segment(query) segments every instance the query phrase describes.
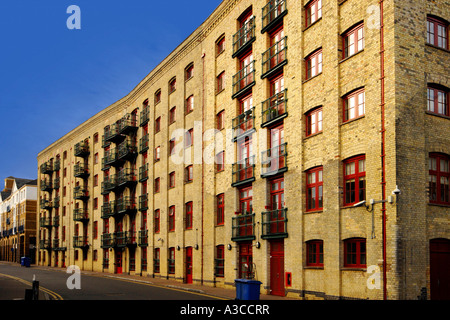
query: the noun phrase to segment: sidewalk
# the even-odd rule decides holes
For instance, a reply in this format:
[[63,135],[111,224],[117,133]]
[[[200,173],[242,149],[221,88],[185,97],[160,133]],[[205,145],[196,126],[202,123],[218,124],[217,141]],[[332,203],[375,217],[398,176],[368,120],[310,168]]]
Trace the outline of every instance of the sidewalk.
[[[104,272],[105,273],[99,272],[81,270],[81,274],[103,277],[115,278],[139,282],[143,282],[155,285],[160,286],[193,292],[220,298],[227,300],[235,300],[236,296],[236,292],[234,288],[230,289],[218,287],[214,287],[207,285],[188,284],[173,280],[169,280],[161,278],[154,278],[145,276],[122,274],[115,274]],[[275,296],[264,294],[260,294],[260,300],[300,300],[295,298]],[[65,272],[66,268],[62,268],[33,265],[30,267],[35,268]]]

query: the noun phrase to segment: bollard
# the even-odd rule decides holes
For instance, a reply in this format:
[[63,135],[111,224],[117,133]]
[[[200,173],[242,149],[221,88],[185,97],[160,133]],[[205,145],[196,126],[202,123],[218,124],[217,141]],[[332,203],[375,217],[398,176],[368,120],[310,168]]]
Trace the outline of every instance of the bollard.
[[31,289],[25,289],[25,300],[28,301],[32,300],[33,296],[33,290]]
[[32,283],[32,289],[33,295],[32,300],[39,300],[39,281],[35,281],[35,279]]

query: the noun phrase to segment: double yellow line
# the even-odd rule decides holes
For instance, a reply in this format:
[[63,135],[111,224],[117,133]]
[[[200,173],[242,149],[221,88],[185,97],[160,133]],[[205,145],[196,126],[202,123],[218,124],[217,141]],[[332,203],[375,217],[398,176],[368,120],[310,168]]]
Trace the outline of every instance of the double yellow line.
[[[41,286],[39,286],[39,290],[41,290],[46,293],[51,297],[52,297],[52,300],[64,300],[59,294]],[[32,287],[32,282],[27,281],[17,277],[5,274],[0,273],[0,276],[5,276],[20,282],[28,286]]]

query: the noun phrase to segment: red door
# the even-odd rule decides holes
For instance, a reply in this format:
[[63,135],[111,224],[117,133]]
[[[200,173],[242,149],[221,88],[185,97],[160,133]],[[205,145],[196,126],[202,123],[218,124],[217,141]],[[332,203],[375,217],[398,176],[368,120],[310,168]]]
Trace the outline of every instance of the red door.
[[122,272],[122,251],[116,251],[116,272],[117,274],[121,274]]
[[432,300],[450,300],[450,240],[444,239],[436,239],[430,241],[430,279],[431,283],[430,287]]
[[186,250],[186,283],[190,284],[191,282],[192,284],[192,247],[187,247]]
[[285,296],[284,277],[284,240],[275,240],[270,242],[270,294],[280,296]]
[[242,279],[249,279],[253,278],[253,272],[252,251],[252,243],[250,242],[243,242],[239,244],[239,278]]

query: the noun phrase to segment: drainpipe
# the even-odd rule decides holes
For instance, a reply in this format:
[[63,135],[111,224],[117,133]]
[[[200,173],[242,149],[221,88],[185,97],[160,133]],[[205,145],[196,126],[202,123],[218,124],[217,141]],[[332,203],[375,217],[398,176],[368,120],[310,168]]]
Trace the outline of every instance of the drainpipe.
[[[201,285],[203,285],[204,258],[204,168],[203,155],[202,156],[202,203],[201,233]],[[204,123],[205,101],[205,52],[203,52],[201,58],[202,56],[202,71],[203,75],[202,94],[202,147],[201,149],[203,154],[204,147],[204,127],[205,127]]]
[[[385,131],[386,133],[385,124],[385,76],[384,35],[384,19],[383,14],[384,4],[383,0],[379,0],[380,8],[380,63],[381,75],[380,79],[381,83],[381,123],[382,127],[381,129],[382,141],[381,150],[382,172],[382,179],[381,183],[382,187],[382,199],[385,200],[386,198],[386,172],[385,161],[386,157],[385,148]],[[382,202],[382,242],[383,250],[382,248],[383,262],[383,299],[387,301],[387,282],[386,275],[387,277],[386,262],[386,202]]]

